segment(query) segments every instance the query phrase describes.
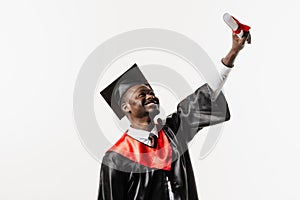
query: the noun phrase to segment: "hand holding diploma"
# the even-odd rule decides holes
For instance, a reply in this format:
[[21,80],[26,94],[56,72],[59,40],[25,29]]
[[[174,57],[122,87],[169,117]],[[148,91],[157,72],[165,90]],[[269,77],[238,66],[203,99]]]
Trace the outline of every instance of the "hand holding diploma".
[[228,67],[233,68],[235,59],[240,51],[244,48],[246,42],[250,44],[251,42],[251,36],[249,31],[251,27],[247,25],[241,23],[235,18],[227,13],[223,14],[223,19],[227,25],[231,28],[233,32],[232,35],[232,46],[230,50],[226,56],[222,59],[222,63]]
[[241,23],[235,18],[229,14],[227,13],[226,12],[223,16],[223,19],[226,24],[232,29],[233,33],[240,37],[241,38],[246,38],[247,43],[251,44],[251,36],[249,32],[249,31],[251,27],[247,25]]

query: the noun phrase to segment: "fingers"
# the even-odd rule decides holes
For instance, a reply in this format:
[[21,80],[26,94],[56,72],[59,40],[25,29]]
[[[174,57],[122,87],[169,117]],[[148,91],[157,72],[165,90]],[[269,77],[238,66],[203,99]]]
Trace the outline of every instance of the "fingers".
[[244,37],[244,35],[241,39],[237,34],[233,33],[232,32],[232,37],[233,41],[237,42],[238,43],[244,44],[247,38]]
[[241,44],[245,44],[245,43],[247,39],[247,37],[242,37],[241,40]]
[[251,44],[251,36],[250,32],[244,32],[243,36],[240,38],[237,34],[233,33],[232,34],[232,39],[237,42],[243,44],[245,44],[247,42],[249,44]]
[[249,31],[245,32],[244,32],[242,37],[239,37],[237,34],[233,33],[232,34],[232,49],[234,49],[238,51],[242,50],[244,48],[246,41],[249,44],[251,44],[251,36]]
[[233,40],[236,40],[241,39],[234,33],[232,33],[232,36]]

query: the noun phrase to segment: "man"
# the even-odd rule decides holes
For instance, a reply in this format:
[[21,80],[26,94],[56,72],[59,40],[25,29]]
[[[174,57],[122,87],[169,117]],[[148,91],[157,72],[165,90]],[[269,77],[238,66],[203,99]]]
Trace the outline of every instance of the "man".
[[220,90],[230,70],[234,65],[234,61],[240,51],[249,37],[250,33],[241,39],[233,33],[232,38],[232,47],[229,52],[222,60],[225,69],[222,75],[224,80],[214,84],[214,88],[205,83],[192,94],[187,97],[178,104],[176,112],[168,116],[165,123],[155,123],[154,118],[159,112],[159,101],[151,87],[136,65],[132,67],[123,74],[115,81],[100,93],[120,119],[125,115],[132,124],[115,145],[108,150],[103,159],[101,167],[99,193],[98,200],[197,200],[198,198],[193,171],[188,150],[188,144],[199,130],[207,126],[223,122],[229,120],[230,116],[228,106],[224,96]]

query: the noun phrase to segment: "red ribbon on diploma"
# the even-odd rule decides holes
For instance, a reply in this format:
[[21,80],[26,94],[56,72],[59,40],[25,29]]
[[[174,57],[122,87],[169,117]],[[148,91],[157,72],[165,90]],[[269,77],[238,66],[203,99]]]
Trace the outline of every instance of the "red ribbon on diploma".
[[232,16],[231,16],[235,21],[238,25],[238,29],[234,31],[232,31],[236,34],[238,34],[242,31],[246,32],[250,30],[251,27],[247,25],[240,23],[237,19]]

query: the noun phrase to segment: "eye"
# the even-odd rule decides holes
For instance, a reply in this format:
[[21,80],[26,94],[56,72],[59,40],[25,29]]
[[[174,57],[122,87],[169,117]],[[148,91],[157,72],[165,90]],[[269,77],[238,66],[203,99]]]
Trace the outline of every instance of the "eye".
[[147,95],[143,92],[139,94],[138,97],[145,97]]

